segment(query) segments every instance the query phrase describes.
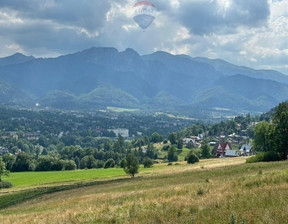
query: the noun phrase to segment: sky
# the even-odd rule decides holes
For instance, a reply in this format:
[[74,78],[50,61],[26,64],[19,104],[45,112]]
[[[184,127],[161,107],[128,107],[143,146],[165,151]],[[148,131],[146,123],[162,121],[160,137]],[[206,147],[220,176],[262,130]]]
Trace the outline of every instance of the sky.
[[150,0],[157,8],[154,22],[144,31],[133,21],[133,5],[138,1],[134,0],[5,0],[0,0],[0,57],[5,57],[19,52],[28,56],[43,57],[55,57],[80,51],[93,47],[114,47],[121,51],[131,47],[141,55],[152,53],[156,51],[164,51],[174,54],[186,54],[192,57],[206,57],[214,59],[222,59],[234,64],[246,66],[258,69],[272,69],[277,70],[288,75],[288,0]]

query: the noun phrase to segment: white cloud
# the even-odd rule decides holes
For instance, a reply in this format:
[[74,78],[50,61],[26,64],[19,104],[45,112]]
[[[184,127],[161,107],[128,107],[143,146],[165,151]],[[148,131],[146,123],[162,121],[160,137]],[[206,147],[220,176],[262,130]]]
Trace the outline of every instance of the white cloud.
[[104,46],[115,47],[122,51],[129,47],[133,48],[141,54],[147,54],[157,50],[163,50],[176,54],[188,54],[193,57],[200,56],[223,59],[236,64],[250,66],[257,68],[274,68],[288,73],[287,63],[288,35],[288,1],[262,0],[253,1],[249,0],[152,0],[158,10],[156,20],[144,33],[132,19],[134,0],[107,0],[103,1],[93,0],[63,0],[59,1],[53,0],[0,0],[0,57],[6,56],[17,51],[36,56],[50,56],[75,52],[94,46]]

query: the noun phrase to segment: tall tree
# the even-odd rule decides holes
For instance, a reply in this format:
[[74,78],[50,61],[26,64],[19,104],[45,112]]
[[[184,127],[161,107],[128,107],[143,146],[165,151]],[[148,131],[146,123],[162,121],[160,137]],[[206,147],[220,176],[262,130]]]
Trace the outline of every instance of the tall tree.
[[288,149],[288,107],[287,103],[280,103],[273,118],[273,123],[275,126],[274,135],[275,145],[276,151],[280,153],[283,159],[285,160],[287,159]]
[[208,144],[205,144],[201,146],[202,152],[202,158],[203,158],[207,159],[211,157],[210,150],[210,148]]
[[6,166],[2,159],[2,157],[0,157],[0,183],[2,181],[1,177],[4,176],[8,176],[9,175],[9,171],[7,169],[6,171]]
[[14,172],[29,171],[33,171],[35,167],[35,162],[32,155],[24,152],[20,152],[17,156],[17,157],[12,169]]
[[151,141],[154,143],[162,142],[163,140],[163,135],[162,137],[159,133],[155,132],[154,132],[151,137]]
[[133,178],[137,172],[138,174],[139,164],[138,160],[133,154],[129,154],[126,159],[126,164],[124,168],[124,171],[128,174],[130,174]]
[[255,133],[254,146],[253,146],[255,151],[263,151],[261,152],[273,151],[274,149],[273,145],[274,141],[273,142],[274,130],[274,125],[271,124],[265,121],[258,123],[255,129]]
[[16,160],[16,156],[12,154],[8,153],[4,155],[3,156],[3,161],[4,161],[6,165],[6,169],[11,171]]
[[179,149],[183,149],[184,143],[182,139],[179,139],[177,143],[177,148]]
[[171,162],[178,161],[178,157],[177,155],[176,148],[174,146],[170,146],[168,150],[168,161]]
[[177,142],[177,134],[175,133],[170,133],[168,137],[168,139],[172,145],[176,144]]

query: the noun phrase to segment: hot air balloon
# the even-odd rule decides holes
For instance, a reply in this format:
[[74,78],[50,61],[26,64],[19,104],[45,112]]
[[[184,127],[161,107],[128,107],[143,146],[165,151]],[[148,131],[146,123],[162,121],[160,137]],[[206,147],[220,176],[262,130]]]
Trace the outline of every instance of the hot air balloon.
[[151,25],[155,18],[154,14],[155,14],[156,9],[154,4],[148,1],[139,1],[132,7],[135,9],[133,18],[138,25],[143,29],[145,29]]

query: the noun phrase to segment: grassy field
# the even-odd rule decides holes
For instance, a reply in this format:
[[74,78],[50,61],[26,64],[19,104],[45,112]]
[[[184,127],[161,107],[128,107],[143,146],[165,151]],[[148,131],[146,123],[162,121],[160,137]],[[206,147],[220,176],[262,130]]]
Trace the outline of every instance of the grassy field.
[[[31,188],[52,186],[56,186],[60,184],[63,185],[87,182],[101,180],[109,180],[117,178],[129,177],[122,168],[114,168],[112,169],[90,169],[84,170],[62,171],[58,171],[36,172],[22,172],[10,173],[9,177],[3,177],[3,180],[12,182],[14,187],[10,189],[4,189],[0,190],[0,192],[12,190],[14,191],[27,189]],[[146,168],[144,169],[142,165],[139,170],[141,174],[153,173],[153,170],[158,170],[163,168],[163,165],[158,166],[150,168]]]
[[201,160],[198,164],[190,165],[185,163],[175,166],[160,165],[150,170],[140,172],[140,178],[131,178],[111,181],[106,179],[101,184],[75,188],[63,191],[42,195],[22,203],[0,210],[0,223],[214,223],[232,223],[232,219],[237,223],[287,223],[288,207],[288,162],[281,162],[245,164],[245,158],[236,158],[234,159],[219,159]]

